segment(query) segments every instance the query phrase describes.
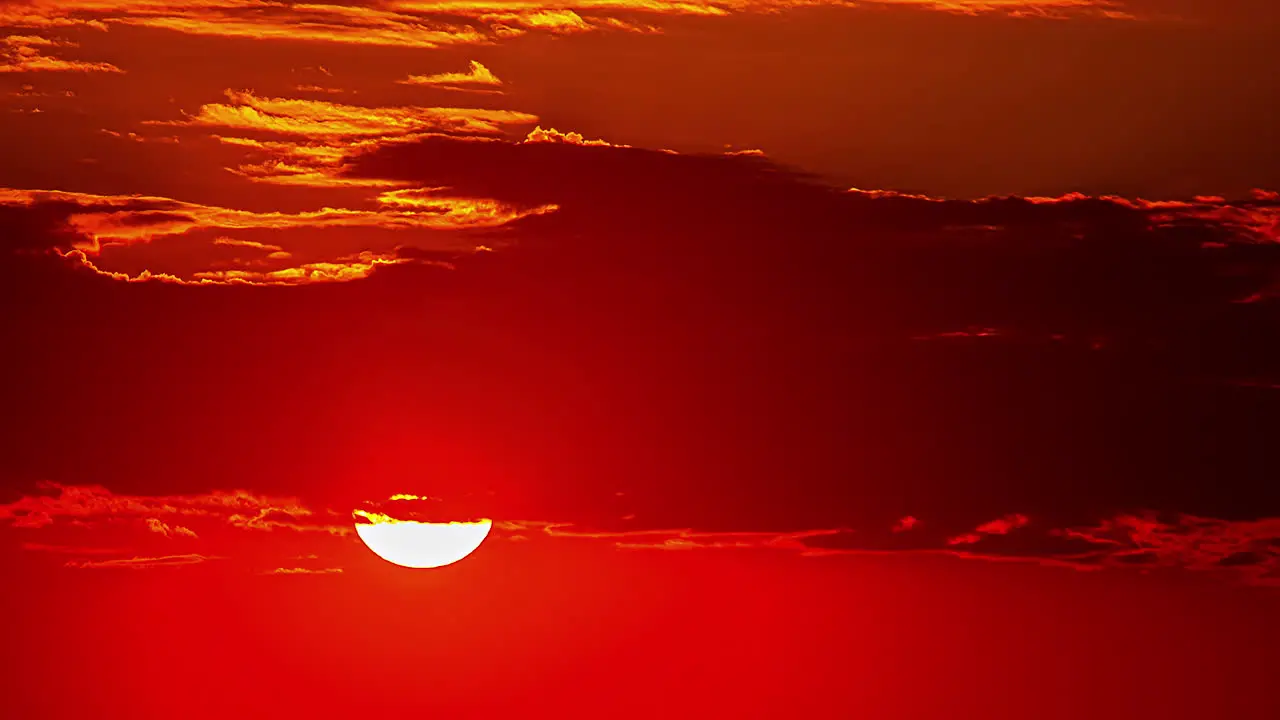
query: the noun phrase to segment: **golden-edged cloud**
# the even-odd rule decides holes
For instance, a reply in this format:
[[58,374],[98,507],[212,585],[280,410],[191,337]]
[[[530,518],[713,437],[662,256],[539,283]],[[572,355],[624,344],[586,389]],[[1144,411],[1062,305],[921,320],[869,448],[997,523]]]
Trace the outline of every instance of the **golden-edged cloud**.
[[536,126],[525,136],[524,143],[560,143],[576,145],[591,146],[613,147],[618,148],[631,146],[611,143],[602,139],[588,140],[580,133],[571,131],[567,132],[561,132],[553,127],[544,129],[540,126]]
[[[187,495],[141,495],[119,494],[99,485],[67,485],[56,483],[43,483],[38,486],[42,493],[24,496],[10,503],[0,505],[0,520],[14,527],[39,528],[71,523],[90,528],[107,522],[124,519],[142,523],[149,533],[194,537],[195,533],[187,525],[197,521],[236,528],[262,530],[286,526],[279,523],[269,526],[253,521],[258,520],[288,518],[295,529],[312,529],[333,534],[342,534],[350,530],[345,526],[335,526],[293,497],[270,496],[243,490],[219,491]],[[180,517],[185,525],[176,531],[173,523]]]
[[251,159],[227,170],[249,181],[271,184],[337,188],[364,187],[374,188],[402,186],[406,183],[375,178],[343,177],[342,172],[347,158],[351,155],[376,146],[378,139],[358,139],[331,137],[320,140],[292,141],[279,140],[265,141],[242,137],[214,135],[220,143],[245,148]]
[[198,537],[197,533],[186,527],[178,525],[171,525],[157,518],[151,517],[144,520],[145,525],[149,531],[162,535],[166,537],[175,538],[184,537],[193,539]]
[[69,60],[45,54],[48,49],[56,47],[75,47],[75,43],[47,38],[40,36],[10,35],[0,38],[0,73],[59,72],[94,72],[117,73],[123,72],[120,68],[110,63]]
[[[253,0],[162,0],[30,0],[0,5],[0,27],[25,28],[87,27],[104,30],[113,25],[146,27],[190,34],[288,42],[325,42],[363,45],[432,48],[461,44],[482,45],[530,32],[558,34],[604,31],[654,32],[661,28],[636,19],[669,16],[722,16],[745,13],[768,13],[815,6],[856,6],[849,0],[577,0],[556,4],[541,0],[463,0],[386,2],[373,6]],[[1129,19],[1134,17],[1120,0],[868,0],[873,5],[909,7],[967,15],[1000,14],[1016,17],[1064,18],[1078,16]]]
[[[394,244],[385,250],[368,249],[308,262],[298,262],[294,253],[279,244],[237,239],[221,235],[209,241],[192,241],[191,251],[194,257],[207,256],[206,267],[184,274],[151,270],[133,274],[116,270],[102,262],[116,249],[199,232],[292,231],[303,229],[364,229],[387,231],[457,231],[493,228],[527,217],[556,211],[554,204],[519,206],[490,199],[448,196],[431,187],[384,191],[373,198],[376,209],[323,208],[299,213],[253,212],[147,196],[107,196],[68,192],[0,189],[0,206],[32,207],[52,203],[74,206],[65,216],[65,228],[77,237],[67,246],[53,249],[66,260],[121,281],[151,281],[204,284],[262,284],[285,285],[321,282],[340,282],[369,277],[378,267],[427,261],[396,256]],[[246,256],[219,267],[212,264],[217,257],[200,247],[244,249]],[[443,247],[475,248],[453,238]]]
[[214,244],[229,247],[239,247],[262,251],[267,254],[267,257],[274,257],[285,258],[289,257],[289,253],[285,252],[282,247],[249,240],[243,240],[227,237],[219,237],[214,240]]
[[428,75],[410,75],[404,79],[396,81],[400,84],[438,87],[444,89],[473,91],[480,92],[501,92],[495,89],[503,85],[502,81],[488,68],[480,62],[472,60],[467,72],[450,72]]
[[[243,147],[250,156],[241,164],[228,170],[252,182],[315,187],[397,187],[405,183],[376,178],[357,178],[342,173],[348,159],[384,144],[434,133],[473,136],[495,135],[514,127],[536,124],[538,116],[527,113],[497,109],[404,106],[396,107],[366,107],[316,100],[260,97],[248,91],[226,90],[229,103],[208,103],[180,121],[149,121],[153,124],[211,128],[220,131],[213,136],[223,144]],[[482,84],[501,83],[482,64],[473,63],[472,73],[438,77],[466,78]],[[275,136],[271,140],[243,136],[239,133]]]
[[[27,191],[28,205],[43,200],[81,200],[108,205],[70,214],[67,220],[69,228],[84,236],[72,247],[92,255],[100,254],[104,247],[146,242],[165,236],[181,235],[197,229],[238,230],[285,230],[301,228],[354,227],[402,229],[454,230],[502,225],[524,216],[555,211],[554,204],[524,209],[490,200],[435,195],[431,189],[389,190],[376,197],[382,207],[376,210],[330,208],[294,213],[245,211],[160,198],[125,196],[99,196],[87,194],[38,191]],[[112,210],[111,204],[125,205],[132,201],[163,203],[156,209],[125,208]],[[0,190],[0,205],[6,204],[4,194]]]
[[516,111],[491,109],[402,106],[398,107],[366,107],[303,99],[260,97],[249,91],[226,90],[229,102],[204,104],[196,113],[176,121],[149,121],[149,124],[216,128],[310,137],[347,137],[401,135],[425,132],[443,132],[467,134],[497,134],[508,126],[534,124],[538,116]]
[[[407,259],[388,256],[380,256],[366,251],[354,256],[340,258],[333,262],[308,263],[297,266],[264,271],[236,269],[199,271],[192,277],[196,284],[245,284],[268,285],[294,285],[324,282],[345,282],[367,278],[380,266],[408,263]],[[174,279],[177,283],[183,280]]]

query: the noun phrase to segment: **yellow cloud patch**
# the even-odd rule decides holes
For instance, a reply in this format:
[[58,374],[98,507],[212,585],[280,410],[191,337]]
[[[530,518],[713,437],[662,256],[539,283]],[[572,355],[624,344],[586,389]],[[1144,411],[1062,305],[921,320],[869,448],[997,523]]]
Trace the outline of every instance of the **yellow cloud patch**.
[[[504,83],[488,68],[478,61],[471,61],[467,72],[442,73],[431,75],[411,75],[404,79],[396,82],[400,84],[436,86],[448,88],[452,86],[482,86],[494,88],[499,87]],[[466,88],[450,88],[454,89],[468,89]]]

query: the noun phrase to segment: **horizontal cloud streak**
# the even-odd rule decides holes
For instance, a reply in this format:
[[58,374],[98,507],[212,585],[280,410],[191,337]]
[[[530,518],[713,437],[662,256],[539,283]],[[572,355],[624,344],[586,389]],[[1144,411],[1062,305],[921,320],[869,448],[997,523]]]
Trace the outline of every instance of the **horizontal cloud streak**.
[[45,48],[75,46],[72,42],[59,41],[37,36],[11,35],[0,38],[0,73],[62,72],[117,73],[124,72],[118,67],[106,62],[92,62],[63,59],[45,54]]
[[[648,33],[659,28],[634,22],[636,17],[689,16],[715,17],[741,13],[769,13],[798,8],[854,5],[843,0],[576,0],[567,4],[550,4],[536,0],[448,0],[441,2],[394,2],[377,6],[212,0],[189,3],[170,1],[128,2],[124,0],[33,0],[0,5],[0,27],[31,28],[81,26],[105,29],[111,25],[138,26],[191,34],[286,42],[304,41],[417,48],[487,44],[529,32],[558,34],[616,30]],[[874,5],[910,7],[968,15],[987,14],[1045,18],[1094,17],[1131,20],[1135,15],[1117,0],[872,0]]]
[[[482,63],[472,60],[468,72],[452,72],[429,75],[411,75],[404,79],[396,81],[400,84],[441,87],[448,89],[453,89],[494,92],[493,88],[498,88],[503,85],[502,81]],[[481,86],[476,88],[471,86]]]
[[151,121],[151,124],[224,128],[313,137],[335,136],[340,137],[401,135],[427,131],[489,134],[498,133],[507,125],[533,124],[537,116],[515,111],[464,108],[412,107],[365,107],[314,100],[260,97],[249,91],[226,90],[229,103],[214,103],[203,105],[198,112],[179,121]]
[[69,561],[64,565],[69,568],[88,569],[120,569],[139,570],[182,567],[200,564],[221,558],[206,556],[198,554],[184,554],[155,557],[137,557],[103,560],[87,560]]
[[237,258],[233,267],[214,267],[212,254],[205,268],[183,275],[147,271],[140,274],[122,273],[103,265],[102,257],[110,257],[114,249],[149,243],[161,238],[180,237],[199,231],[286,231],[313,228],[366,228],[387,231],[465,231],[499,227],[525,217],[555,212],[555,204],[523,207],[488,199],[441,195],[429,189],[390,190],[377,195],[378,210],[329,208],[303,213],[257,213],[146,196],[104,196],[88,194],[0,189],[0,206],[27,207],[38,213],[42,207],[59,207],[69,243],[46,248],[78,265],[120,280],[139,281],[190,282],[208,284],[292,284],[343,281],[367,277],[380,266],[428,262],[424,259],[397,255],[394,248],[385,251],[365,250],[297,264],[295,256],[280,245],[218,237],[209,246],[255,249],[265,257]]

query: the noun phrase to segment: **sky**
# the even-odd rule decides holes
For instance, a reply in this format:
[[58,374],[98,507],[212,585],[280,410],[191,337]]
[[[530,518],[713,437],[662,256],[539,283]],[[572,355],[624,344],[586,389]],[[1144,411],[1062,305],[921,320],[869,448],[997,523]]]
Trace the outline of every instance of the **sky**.
[[[305,4],[266,0],[0,0],[0,288],[5,354],[0,442],[0,609],[9,628],[0,691],[17,718],[342,717],[359,712],[542,717],[1277,718],[1280,704],[1268,684],[1280,662],[1280,465],[1273,450],[1280,410],[1280,118],[1274,110],[1280,6],[1261,0],[578,0],[463,0]],[[354,524],[377,518],[407,522],[493,521],[487,539],[465,560],[428,571],[391,565],[361,543]]]

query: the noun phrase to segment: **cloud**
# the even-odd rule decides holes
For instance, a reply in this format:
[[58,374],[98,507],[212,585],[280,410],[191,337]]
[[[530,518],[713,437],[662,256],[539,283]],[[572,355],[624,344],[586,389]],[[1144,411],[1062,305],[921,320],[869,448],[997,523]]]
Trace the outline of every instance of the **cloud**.
[[[496,521],[494,529],[509,539],[526,540],[533,537],[605,541],[621,549],[674,550],[781,550],[808,556],[863,554],[920,553],[946,555],[961,559],[1006,562],[1027,562],[1078,570],[1148,571],[1155,568],[1191,570],[1217,574],[1250,584],[1280,586],[1280,518],[1234,521],[1179,515],[1166,522],[1155,519],[1156,513],[1121,514],[1090,526],[1045,529],[1014,543],[960,550],[955,545],[972,545],[991,537],[1001,538],[1030,524],[1025,515],[1012,514],[979,526],[970,537],[958,542],[935,535],[923,541],[906,540],[855,528],[836,528],[782,532],[740,531],[716,532],[682,529],[593,530],[568,523],[537,521]],[[894,535],[904,531],[901,523],[891,530]]]
[[28,542],[24,542],[20,544],[21,549],[28,551],[68,555],[117,555],[127,552],[120,548],[85,546],[78,546]]
[[250,240],[241,240],[228,237],[219,237],[214,240],[214,245],[219,245],[233,247],[241,247],[259,250],[269,254],[273,254],[283,252],[283,248],[277,245],[272,245]]
[[1098,17],[1115,20],[1132,20],[1138,17],[1126,9],[1126,3],[1115,0],[871,0],[872,4],[888,6],[904,6],[965,15],[1000,14],[1024,18],[1063,19],[1074,17]]
[[578,132],[561,132],[553,128],[544,129],[537,125],[527,135],[524,142],[529,143],[543,142],[548,143],[564,143],[577,145],[615,147],[631,147],[626,145],[617,145],[601,139],[587,140]]
[[44,49],[55,47],[74,47],[75,43],[35,36],[9,35],[0,38],[0,73],[59,72],[90,72],[123,73],[121,69],[109,63],[68,60],[55,57],[44,54]]
[[252,182],[327,188],[366,187],[372,188],[401,186],[406,183],[372,178],[349,178],[341,176],[347,157],[376,146],[378,139],[326,138],[322,140],[294,141],[266,141],[240,137],[213,135],[215,139],[224,144],[246,148],[249,153],[260,158],[255,162],[246,162],[227,170]]
[[392,187],[404,184],[382,179],[348,177],[343,173],[349,158],[379,146],[411,138],[424,133],[445,133],[465,135],[483,135],[500,133],[510,127],[536,123],[537,117],[528,113],[491,109],[423,107],[364,107],[317,100],[259,97],[250,92],[225,91],[230,103],[207,103],[183,120],[147,121],[151,124],[202,127],[248,133],[266,133],[276,137],[270,140],[221,134],[213,135],[220,143],[244,148],[255,158],[228,170],[251,181],[315,187]]
[[402,135],[424,132],[447,132],[465,134],[492,134],[501,132],[505,126],[536,123],[537,116],[516,111],[489,109],[403,106],[399,107],[370,107],[340,104],[317,100],[260,97],[250,91],[226,90],[229,103],[211,103],[201,106],[198,112],[179,121],[147,121],[151,124],[196,127],[226,128],[315,138]]
[[[556,35],[591,32],[661,32],[661,27],[639,19],[659,21],[665,16],[722,17],[746,13],[770,13],[821,6],[848,6],[843,0],[579,0],[564,5],[533,0],[460,0],[444,2],[392,2],[376,6],[282,2],[266,4],[249,0],[207,0],[203,2],[103,0],[32,0],[0,5],[0,27],[28,28],[85,27],[104,30],[113,25],[139,26],[189,34],[239,38],[276,42],[320,42],[427,49],[459,45],[486,45],[532,32]],[[973,15],[990,14],[1035,18],[1095,17],[1131,20],[1137,15],[1119,0],[875,0],[872,4]]]
[[193,554],[183,554],[155,557],[136,557],[95,561],[96,560],[83,560],[69,561],[64,565],[69,568],[88,569],[121,569],[138,570],[182,567],[204,563],[222,558]]
[[304,92],[331,94],[341,94],[346,92],[346,90],[339,88],[328,87],[311,84],[301,84],[294,87],[295,91]]
[[487,12],[479,16],[481,20],[492,23],[505,29],[507,35],[514,34],[511,26],[519,26],[525,29],[549,31],[554,34],[565,34],[587,32],[593,29],[593,25],[571,9],[542,9],[516,13],[504,12]]
[[1133,514],[1121,514],[1093,525],[1059,530],[1062,536],[1086,542],[1097,548],[1089,557],[1090,562],[1113,566],[1184,568],[1197,571],[1216,572],[1226,571],[1242,573],[1250,580],[1262,584],[1280,585],[1280,517],[1233,521],[1182,514],[1161,518],[1159,513],[1144,512]]
[[358,5],[287,3],[264,4],[247,0],[215,0],[200,2],[154,1],[143,2],[83,0],[34,0],[0,7],[0,26],[21,27],[49,27],[83,25],[105,31],[110,25],[127,25],[163,29],[190,34],[291,42],[329,42],[346,44],[430,48],[459,44],[475,44],[489,42],[487,36],[470,26],[440,20],[440,13],[414,15]]
[[175,538],[179,537],[194,538],[199,537],[196,533],[188,528],[177,525],[170,525],[157,518],[146,518],[144,521],[148,531],[160,534],[166,537]]
[[621,549],[680,550],[709,549],[768,549],[797,551],[808,553],[816,550],[806,542],[811,539],[848,533],[848,529],[825,529],[785,532],[738,531],[718,532],[701,531],[690,528],[674,529],[602,530],[581,527],[574,524],[539,521],[496,521],[493,528],[513,538],[527,539],[527,533],[540,533],[543,537],[591,540],[606,540]]
[[947,541],[949,545],[957,545],[978,543],[984,535],[1006,535],[1012,530],[1026,526],[1030,522],[1025,515],[1017,514],[1011,514],[979,525],[971,532],[951,538]]
[[[491,92],[499,92],[492,89],[501,87],[503,83],[496,75],[480,62],[472,60],[468,72],[451,72],[429,75],[412,75],[396,82],[400,84],[434,86],[446,89]],[[470,86],[482,86],[477,88]]]
[[325,568],[313,569],[297,567],[289,568],[279,567],[263,574],[278,575],[324,575],[341,574],[344,572],[342,568]]
[[140,143],[151,142],[171,144],[176,144],[180,142],[179,138],[175,136],[143,136],[133,132],[123,133],[107,129],[101,129],[101,133],[112,137],[129,140]]
[[[449,486],[494,488],[485,517],[555,519],[512,532],[529,538],[623,543],[635,549],[770,548],[800,553],[919,552],[1086,568],[1181,567],[1182,547],[1162,536],[1163,554],[1133,551],[1115,512],[1144,508],[1214,519],[1230,528],[1280,513],[1266,428],[1280,413],[1280,397],[1259,385],[1278,380],[1280,305],[1268,297],[1240,303],[1275,282],[1280,253],[1269,222],[1277,203],[1263,192],[1244,198],[998,197],[966,200],[834,187],[758,155],[692,155],[569,141],[545,130],[550,142],[428,136],[373,143],[335,162],[343,178],[404,183],[368,191],[371,204],[356,210],[256,214],[165,198],[4,191],[0,220],[22,255],[9,256],[4,290],[24,312],[13,341],[33,350],[23,372],[35,388],[22,413],[72,427],[113,479],[195,485],[195,480],[124,463],[141,442],[179,445],[195,434],[202,448],[270,437],[249,461],[229,456],[218,472],[253,478],[256,486],[289,489],[323,437],[326,451],[361,462],[361,490],[382,497],[412,487],[398,468],[432,477],[431,495],[448,496]],[[193,272],[269,273],[275,267],[251,265],[270,245],[294,253],[288,267],[360,255],[306,256],[327,231],[358,228],[359,241],[386,229],[456,233],[498,251],[451,256],[454,271],[434,273],[407,259],[429,257],[439,246],[370,248],[360,282],[271,290],[113,283],[48,269],[35,252],[52,247],[122,274],[121,256],[151,268],[153,248],[244,256],[233,268],[204,263]],[[131,518],[157,517],[211,535],[203,521],[228,531],[294,536],[288,525],[338,526],[333,516],[266,512],[258,505],[197,517],[154,512],[149,500]],[[114,426],[136,387],[159,404],[215,410],[191,414],[200,432],[135,417]],[[1233,541],[1240,550],[1221,557],[1224,576],[1268,573],[1263,547]],[[73,519],[38,502],[6,517],[11,525],[36,526]],[[83,327],[84,308],[123,319],[119,336],[102,337]],[[335,497],[348,475],[316,465],[305,475]],[[69,376],[104,408],[86,417],[65,394]],[[8,452],[42,468],[56,455],[13,440]],[[428,214],[438,226],[397,228],[390,220],[405,211]],[[234,318],[211,329],[176,327],[173,317]],[[494,207],[558,207],[494,223]],[[354,383],[374,357],[387,382]],[[184,368],[179,379],[138,370],[140,355],[154,367]],[[279,367],[307,368],[306,383],[281,382]],[[217,238],[252,240],[265,248],[215,243]],[[31,289],[38,268],[54,290]],[[919,519],[909,532],[892,531],[907,516]],[[68,365],[73,347],[94,361]],[[484,220],[462,230],[455,214]],[[306,509],[353,506],[308,500]],[[246,360],[244,346],[273,362]],[[327,530],[296,535],[320,543]]]
[[43,483],[38,487],[45,493],[24,496],[10,503],[0,505],[0,521],[7,521],[12,527],[41,528],[70,521],[77,521],[88,526],[117,519],[137,518],[151,531],[168,536],[196,537],[192,530],[172,524],[175,519],[206,521],[243,529],[270,530],[279,527],[343,534],[351,530],[345,526],[336,526],[303,505],[295,498],[260,495],[244,490],[218,491],[189,495],[135,495],[117,494],[102,486]]
[[140,273],[119,272],[102,265],[117,249],[205,231],[283,231],[310,228],[366,228],[393,231],[475,230],[493,228],[530,216],[555,212],[554,204],[524,207],[493,200],[444,195],[432,189],[391,190],[377,195],[378,210],[323,209],[298,213],[258,213],[146,196],[106,196],[75,193],[0,189],[0,207],[28,208],[39,214],[45,206],[60,210],[65,244],[49,248],[77,266],[120,280],[207,284],[294,284],[347,281],[367,277],[380,267],[441,261],[398,255],[394,241],[382,249],[335,255],[304,263],[277,243],[258,243],[252,246],[220,236],[209,244],[214,247],[243,247],[272,248],[264,259],[231,259],[232,267],[213,267],[217,257],[210,254],[204,266],[182,273],[146,270]]
[[237,528],[268,531],[279,529],[285,529],[297,532],[320,532],[335,536],[342,536],[352,534],[351,526],[315,522],[311,511],[300,512],[296,509],[286,508],[261,508],[255,515],[234,514],[227,518],[228,523]]

